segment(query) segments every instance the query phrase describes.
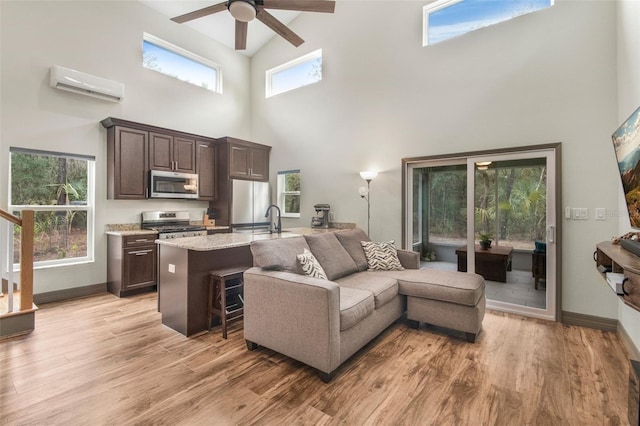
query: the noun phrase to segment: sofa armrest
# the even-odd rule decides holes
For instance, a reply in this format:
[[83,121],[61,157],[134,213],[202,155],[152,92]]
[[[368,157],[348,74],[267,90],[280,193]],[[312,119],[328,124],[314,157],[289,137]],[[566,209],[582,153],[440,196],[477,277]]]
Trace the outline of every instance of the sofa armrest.
[[397,251],[400,262],[402,266],[406,269],[420,269],[420,254],[416,252],[402,249],[398,249]]
[[334,282],[282,271],[269,271],[254,267],[244,272],[244,335],[246,340],[263,346],[283,354],[327,373],[331,373],[340,364],[340,290],[338,285]]

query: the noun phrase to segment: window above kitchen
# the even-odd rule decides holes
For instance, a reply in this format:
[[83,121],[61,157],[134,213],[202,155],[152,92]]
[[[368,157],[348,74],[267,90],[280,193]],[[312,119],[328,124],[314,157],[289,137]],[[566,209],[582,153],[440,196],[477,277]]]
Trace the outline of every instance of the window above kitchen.
[[322,48],[308,54],[266,71],[266,90],[265,97],[267,98],[314,83],[318,82],[322,80]]
[[554,4],[554,0],[438,0],[423,7],[423,46],[434,44],[485,27],[509,20],[516,17],[548,8]]
[[142,64],[144,68],[150,69],[183,81],[217,93],[222,93],[222,81],[221,66],[212,61],[180,47],[144,32],[142,49],[143,51]]

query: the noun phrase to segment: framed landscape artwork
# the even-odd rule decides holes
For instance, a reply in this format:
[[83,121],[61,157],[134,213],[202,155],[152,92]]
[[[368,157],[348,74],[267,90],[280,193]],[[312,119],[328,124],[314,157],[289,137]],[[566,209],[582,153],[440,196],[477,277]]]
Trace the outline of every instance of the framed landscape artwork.
[[619,169],[628,212],[632,228],[640,229],[640,107],[613,133],[612,138]]

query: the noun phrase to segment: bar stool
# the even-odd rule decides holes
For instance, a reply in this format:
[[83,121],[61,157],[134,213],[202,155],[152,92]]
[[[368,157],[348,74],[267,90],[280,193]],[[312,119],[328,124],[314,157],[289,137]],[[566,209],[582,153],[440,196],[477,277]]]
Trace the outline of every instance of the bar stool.
[[211,326],[214,314],[221,320],[223,338],[227,340],[227,322],[237,319],[243,318],[243,309],[244,305],[243,294],[243,274],[250,266],[236,266],[233,267],[209,271],[208,316],[208,330],[211,331]]

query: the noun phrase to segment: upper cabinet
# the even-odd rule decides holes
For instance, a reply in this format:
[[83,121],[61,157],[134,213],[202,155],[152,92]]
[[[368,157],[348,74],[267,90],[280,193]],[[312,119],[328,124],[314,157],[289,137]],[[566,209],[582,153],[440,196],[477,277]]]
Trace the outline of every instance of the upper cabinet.
[[268,181],[269,177],[269,156],[271,147],[255,143],[229,137],[219,139],[220,143],[226,147],[227,158],[220,161],[227,161],[228,173],[230,178],[261,181]]
[[216,140],[211,138],[114,118],[107,118],[100,123],[107,129],[108,160],[107,169],[107,195],[109,199],[148,199],[149,170],[161,170],[185,173],[197,173],[199,177],[199,199],[211,201],[216,198]]
[[150,169],[155,170],[175,171],[186,173],[195,173],[196,151],[195,147],[197,142],[193,139],[166,134],[151,132],[149,145],[150,145],[149,161]]
[[107,128],[107,169],[108,173],[107,188],[107,195],[109,199],[143,199],[147,197],[148,191],[148,132],[124,126],[115,125]]
[[200,141],[196,141],[196,171],[198,174],[199,196],[199,200],[215,200],[217,195],[216,186],[216,167],[213,166],[216,164],[216,147],[214,143]]

